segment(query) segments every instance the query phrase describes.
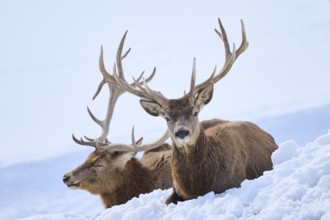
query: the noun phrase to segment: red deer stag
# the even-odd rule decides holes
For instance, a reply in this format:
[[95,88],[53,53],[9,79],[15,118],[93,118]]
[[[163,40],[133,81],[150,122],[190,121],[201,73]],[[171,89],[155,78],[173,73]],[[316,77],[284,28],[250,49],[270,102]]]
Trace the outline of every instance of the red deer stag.
[[[247,49],[248,45],[243,21],[241,21],[242,35],[242,43],[236,51],[234,44],[232,53],[224,27],[219,19],[219,23],[220,31],[214,29],[224,44],[225,52],[225,62],[223,67],[218,73],[215,68],[209,79],[195,86],[196,68],[196,63],[194,58],[190,87],[190,91],[182,97],[178,99],[168,99],[160,93],[149,88],[145,80],[143,85],[139,84],[135,87],[129,84],[122,75],[114,74],[119,85],[131,93],[141,98],[140,103],[147,113],[153,116],[162,116],[167,121],[168,131],[173,142],[172,155],[172,163],[173,193],[166,201],[167,204],[192,199],[212,191],[216,193],[221,193],[230,188],[235,187],[239,187],[242,181],[246,179],[253,179],[262,175],[264,171],[272,169],[271,155],[278,148],[272,136],[264,131],[256,125],[250,122],[242,121],[228,121],[215,119],[199,122],[198,115],[204,106],[210,102],[213,94],[213,85],[225,76],[229,71],[238,57]],[[123,49],[126,33],[122,39],[118,53],[121,54]],[[118,63],[122,62],[117,59]]]
[[[104,120],[98,120],[88,108],[88,113],[95,122],[100,125],[102,129],[102,133],[100,137],[96,139],[92,139],[85,137],[87,140],[72,138],[76,143],[95,147],[95,151],[90,154],[85,162],[70,172],[64,175],[63,180],[66,185],[72,189],[83,189],[100,196],[106,208],[125,203],[132,198],[138,196],[142,193],[148,193],[156,189],[166,189],[172,187],[171,169],[170,165],[171,155],[171,145],[163,144],[168,137],[167,133],[158,141],[152,144],[140,146],[139,141],[136,144],[133,136],[132,145],[117,144],[113,144],[108,141],[107,137],[111,120],[116,102],[120,95],[126,92],[116,82],[113,75],[111,75],[106,71],[103,61],[103,50],[101,49],[99,64],[103,78],[93,99],[95,99],[101,90],[104,84],[108,84],[110,91],[110,96],[106,116]],[[134,156],[137,151],[146,151],[141,160],[137,160]],[[123,60],[129,51],[125,55],[117,59]],[[151,80],[155,73],[153,73],[147,81]],[[136,82],[131,85],[136,87]],[[119,72],[121,67],[118,65]],[[114,72],[116,71],[116,67],[114,67]],[[158,147],[153,150],[154,147]]]

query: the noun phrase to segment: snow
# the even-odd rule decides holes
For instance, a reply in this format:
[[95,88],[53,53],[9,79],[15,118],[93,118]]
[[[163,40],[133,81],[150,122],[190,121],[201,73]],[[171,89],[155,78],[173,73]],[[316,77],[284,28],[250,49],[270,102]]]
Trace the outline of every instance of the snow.
[[[230,189],[220,194],[209,193],[192,200],[169,205],[165,205],[165,200],[171,194],[171,189],[165,190],[156,190],[148,194],[144,194],[132,199],[125,204],[103,210],[102,206],[96,196],[80,193],[76,194],[72,192],[82,192],[67,189],[57,186],[60,182],[60,175],[63,168],[67,166],[66,160],[73,155],[57,158],[50,162],[40,162],[30,165],[8,167],[1,170],[1,180],[0,187],[10,191],[6,194],[0,190],[1,197],[6,196],[9,200],[6,207],[1,200],[0,213],[0,219],[49,220],[87,220],[96,219],[100,220],[113,219],[208,219],[330,219],[330,129],[329,132],[316,138],[313,142],[300,147],[295,141],[289,140],[280,144],[278,150],[273,153],[272,158],[274,165],[273,170],[265,172],[263,176],[253,180],[246,180],[242,182],[241,187]],[[55,191],[40,187],[19,191],[16,185],[12,185],[8,173],[14,176],[18,173],[25,173],[26,176],[20,176],[23,182],[28,180],[36,169],[42,167],[53,175],[39,176],[40,172],[36,172],[31,178],[36,178],[38,183],[43,177],[47,177],[42,183],[48,185],[52,184]],[[19,202],[18,196],[29,199],[27,202]],[[84,157],[81,152],[81,158],[77,157],[77,161],[70,163],[73,164]],[[51,178],[55,175],[59,178],[57,182]],[[3,171],[8,171],[5,177]],[[28,197],[29,192],[34,197]]]

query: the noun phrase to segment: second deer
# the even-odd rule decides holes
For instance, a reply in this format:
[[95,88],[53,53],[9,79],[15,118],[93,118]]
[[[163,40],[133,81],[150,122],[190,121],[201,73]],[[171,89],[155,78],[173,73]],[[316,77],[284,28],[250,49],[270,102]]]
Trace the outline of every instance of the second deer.
[[[105,68],[103,62],[103,50],[101,50],[99,65],[103,78],[94,97],[95,99],[103,86],[107,83],[110,90],[110,95],[105,120],[98,120],[88,108],[88,112],[93,120],[102,128],[102,133],[99,138],[93,139],[87,138],[78,140],[73,135],[73,140],[80,145],[92,146],[96,149],[89,155],[85,162],[73,170],[64,175],[63,180],[66,185],[72,189],[83,189],[100,196],[106,208],[125,203],[129,200],[143,193],[148,193],[156,189],[166,189],[171,187],[172,183],[170,162],[171,160],[171,146],[163,143],[167,138],[167,133],[157,141],[149,145],[140,145],[141,140],[135,142],[134,137],[131,145],[110,143],[107,138],[112,117],[116,102],[120,95],[125,92],[117,83],[113,75],[108,73]],[[139,151],[146,151],[143,157],[139,160],[134,157],[135,153]],[[147,81],[151,80],[154,74],[152,74]],[[126,57],[121,56],[120,61]],[[137,86],[137,82],[131,86]]]

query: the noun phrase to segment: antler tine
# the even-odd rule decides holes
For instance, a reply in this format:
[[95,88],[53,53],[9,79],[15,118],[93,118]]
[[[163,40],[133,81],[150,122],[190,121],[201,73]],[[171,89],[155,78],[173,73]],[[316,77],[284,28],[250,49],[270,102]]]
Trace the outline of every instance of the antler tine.
[[196,77],[196,58],[194,58],[193,61],[193,65],[192,74],[191,81],[190,90],[188,94],[191,96],[193,95],[195,85]]
[[[147,89],[149,89],[150,90],[148,86],[146,88],[142,87],[145,86],[146,83],[151,81],[151,80],[154,76],[156,72],[156,67],[154,67],[154,69],[151,75],[146,79],[143,78],[143,74],[142,74],[137,78],[139,79],[136,79],[133,77],[132,76],[133,82],[131,85],[133,86],[133,85],[140,89],[142,91],[146,93],[148,93]],[[141,78],[143,79],[142,82],[140,82]]]
[[137,143],[141,142],[141,137],[136,143],[134,135],[134,127],[133,125],[132,132],[132,142],[130,145],[122,144],[110,144],[100,143],[101,148],[110,152],[119,151],[134,152],[147,151],[155,148],[160,146],[161,145],[170,137],[168,129],[158,140],[150,144],[140,145]]
[[131,50],[131,49],[130,47],[122,57],[121,55],[121,59],[122,61],[125,57],[126,59],[126,57],[129,53]]
[[199,90],[203,88],[209,83],[212,81],[215,83],[222,79],[229,71],[235,62],[239,55],[240,55],[247,49],[248,45],[245,29],[244,23],[242,19],[241,21],[242,35],[242,41],[240,46],[237,51],[234,43],[233,45],[233,52],[231,52],[229,43],[227,35],[225,29],[222,24],[221,20],[218,17],[218,21],[220,30],[219,32],[216,28],[215,31],[222,41],[224,45],[225,51],[225,62],[221,70],[217,73],[213,72],[212,76],[202,83],[196,86],[195,85],[195,89],[194,94],[198,93]]
[[94,101],[102,89],[103,85],[107,83],[106,82],[105,80],[102,80],[99,85],[96,92],[93,97],[93,99]]
[[103,77],[103,78],[98,87],[96,92],[93,97],[93,100],[95,100],[95,99],[98,95],[102,89],[103,85],[105,85],[107,82],[114,81],[113,77],[108,73],[106,69],[104,64],[103,53],[103,46],[101,46],[101,48],[99,60],[99,68],[101,73]]
[[84,136],[85,139],[89,141],[94,141],[94,139],[90,138],[89,138],[86,136]]
[[141,89],[145,89],[143,90],[145,91],[149,94],[151,98],[148,98],[157,102],[163,106],[165,106],[168,101],[167,98],[162,95],[163,94],[159,92],[151,89],[147,84],[146,80],[143,80],[143,82],[144,88],[143,88],[139,86],[137,86]]
[[[191,87],[190,90],[189,95],[193,97],[203,88],[207,85],[212,82],[213,84],[214,77],[216,73],[217,66],[215,64],[215,67],[212,73],[209,78],[202,83],[198,84],[198,85],[193,87],[193,88]],[[194,75],[196,74],[193,70],[192,78],[191,80],[193,81],[194,79],[194,82],[190,82],[192,87],[192,84],[195,84],[195,77]]]
[[249,44],[247,40],[246,34],[245,27],[243,20],[241,18],[240,22],[241,20],[242,37],[242,41],[241,44],[236,53],[236,58],[238,57],[248,48]]
[[80,140],[75,137],[73,133],[72,135],[72,139],[75,140],[73,141],[80,145],[89,146],[91,146],[97,148],[97,144],[95,140],[94,139],[90,139],[85,137],[88,141],[84,141],[81,137]]
[[122,56],[122,52],[123,50],[124,44],[128,31],[126,31],[121,40],[119,46],[117,50],[116,61],[118,71],[120,78],[124,79],[124,73],[122,65],[122,62],[121,62],[123,58],[125,58],[130,51],[130,49],[123,55],[125,56]]
[[134,128],[133,126],[132,133],[132,145],[134,145],[136,146],[134,148],[138,151],[147,151],[155,148],[163,144],[170,136],[169,132],[167,129],[165,132],[159,139],[154,142],[150,144],[141,145],[135,145],[136,142],[135,143],[134,134]]
[[[140,83],[141,79],[145,79],[143,77],[143,75],[145,71],[144,70],[136,80],[133,76],[132,78],[133,80],[133,84],[132,82],[131,86],[137,86],[137,84],[138,84],[142,85],[143,83],[143,81],[141,82]],[[153,79],[153,78],[156,72],[156,67],[154,67],[152,74],[144,81],[149,82]]]
[[[151,81],[155,75],[156,73],[156,67],[154,67],[152,74],[145,80],[147,83]],[[138,81],[139,81],[139,80],[138,79]]]
[[[95,99],[101,90],[104,84],[108,83],[112,83],[117,84],[117,83],[113,75],[109,74],[106,69],[104,64],[103,53],[103,46],[101,46],[101,50],[99,60],[99,68],[101,73],[103,77],[103,80],[101,81],[95,94],[93,97],[93,101]],[[121,55],[120,61],[122,61],[129,53],[131,49],[130,47],[129,49],[122,57]],[[116,70],[116,66],[114,63],[113,72],[117,71]],[[127,31],[124,36],[125,38]],[[143,74],[144,73],[140,74],[143,75]]]
[[94,115],[89,108],[88,106],[87,109],[87,110],[90,116],[94,122],[101,126],[102,126],[102,121],[95,117]]
[[[155,101],[159,103],[160,104],[165,105],[167,100],[160,92],[150,89],[148,85],[147,84],[147,80],[151,78],[149,77],[146,81],[143,77],[143,79],[142,83],[137,80],[134,79],[134,76],[133,78],[133,82],[130,86],[126,81],[122,81],[122,79],[119,79],[117,75],[116,79],[121,83],[125,83],[124,87],[127,87],[127,90],[131,93],[136,95],[142,98]],[[136,86],[136,88],[132,88],[134,87],[132,85]],[[151,76],[152,76],[155,74],[153,73]],[[154,71],[155,73],[155,68]]]

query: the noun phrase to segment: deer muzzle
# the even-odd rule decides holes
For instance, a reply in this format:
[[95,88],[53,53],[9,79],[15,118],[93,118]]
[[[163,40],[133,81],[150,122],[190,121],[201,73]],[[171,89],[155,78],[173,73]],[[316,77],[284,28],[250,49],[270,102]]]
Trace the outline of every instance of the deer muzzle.
[[189,136],[190,132],[189,131],[185,129],[182,129],[176,132],[175,133],[175,137],[183,140],[184,139],[188,136]]
[[79,187],[80,183],[78,182],[73,182],[72,178],[68,175],[64,175],[63,178],[64,185],[65,183],[68,187],[73,188]]

